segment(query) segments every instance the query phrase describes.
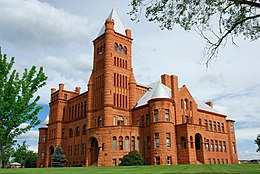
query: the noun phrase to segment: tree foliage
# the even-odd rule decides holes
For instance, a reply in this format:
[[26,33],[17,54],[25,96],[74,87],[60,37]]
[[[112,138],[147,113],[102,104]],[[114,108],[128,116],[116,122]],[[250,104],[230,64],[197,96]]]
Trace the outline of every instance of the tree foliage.
[[[10,63],[5,55],[0,54],[0,167],[2,167],[2,156],[3,152],[6,147],[13,142],[14,138],[28,131],[33,127],[41,123],[37,116],[38,113],[42,107],[36,105],[40,98],[40,96],[33,97],[34,95],[39,88],[43,87],[46,83],[47,78],[44,73],[42,67],[37,71],[36,67],[32,65],[31,69],[25,69],[22,75],[20,77],[18,72],[12,69],[14,62],[14,58],[11,58]],[[19,126],[23,123],[30,123],[24,127]]]
[[259,134],[256,139],[255,141],[255,145],[256,143],[258,147],[257,148],[256,152],[260,152],[260,134]]
[[17,147],[13,155],[12,154],[13,160],[13,162],[17,162],[19,163],[26,168],[31,168],[36,167],[37,157],[37,153],[35,153],[32,151],[28,149],[28,144],[27,146],[26,141],[25,141],[21,144],[23,145],[17,144]]
[[52,167],[64,167],[66,163],[67,159],[66,161],[66,157],[64,153],[63,154],[63,150],[61,146],[59,145],[58,145],[55,150],[55,152],[51,155]]
[[12,156],[15,150],[13,146],[15,143],[15,141],[11,142],[7,144],[4,146],[3,145],[2,156],[2,166],[3,168],[8,167],[10,163],[10,159]]
[[206,59],[206,65],[208,65],[210,60],[216,56],[221,45],[224,45],[229,37],[235,45],[234,37],[241,35],[251,40],[257,40],[260,36],[260,0],[132,0],[130,4],[132,7],[130,14],[133,20],[139,21],[142,11],[145,10],[145,17],[150,21],[158,23],[161,28],[171,30],[175,25],[179,25],[185,30],[195,29],[206,41],[205,51]]
[[132,166],[143,165],[144,163],[144,161],[141,155],[142,154],[137,153],[139,152],[135,150],[133,151],[132,151],[125,155],[124,156],[121,161],[120,165],[123,166]]

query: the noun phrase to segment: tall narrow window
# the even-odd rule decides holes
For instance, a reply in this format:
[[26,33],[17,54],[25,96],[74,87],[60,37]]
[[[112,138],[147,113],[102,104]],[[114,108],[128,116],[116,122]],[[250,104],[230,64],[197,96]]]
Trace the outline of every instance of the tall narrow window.
[[80,128],[78,126],[76,129],[76,136],[79,136],[80,134]]
[[121,135],[119,138],[119,150],[123,150],[123,137]]
[[171,156],[167,156],[167,164],[170,165],[172,164],[172,157]]
[[140,148],[140,137],[137,137],[137,149],[139,152]]
[[73,136],[73,130],[71,129],[69,129],[69,137],[72,138]]
[[214,130],[216,133],[216,122],[214,120],[213,125]]
[[116,137],[114,135],[113,140],[113,142],[112,147],[113,145],[113,150],[116,150]]
[[227,152],[226,149],[226,143],[227,142],[223,141],[223,152]]
[[66,129],[62,128],[62,135],[61,133],[62,140],[65,136],[65,130]]
[[224,129],[224,123],[221,123],[221,132],[224,133],[225,132]]
[[113,119],[113,125],[116,125],[116,116],[114,116]]
[[169,148],[171,147],[171,142],[170,133],[166,133],[166,147]]
[[151,115],[147,114],[146,117],[146,126],[149,126],[150,123],[148,122],[150,122],[149,119],[150,121],[149,116]]
[[211,149],[211,151],[214,151],[214,143],[212,139],[211,141],[211,145],[210,143]]
[[212,121],[210,119],[209,124],[209,130],[212,131]]
[[44,159],[45,153],[45,151],[43,150],[41,150],[41,159]]
[[215,140],[215,149],[217,153],[218,151],[218,142],[219,141]]
[[208,129],[208,122],[205,118],[205,127],[207,131]]
[[140,117],[137,117],[137,126],[140,126]]
[[232,125],[230,127],[230,133],[233,134],[234,134],[234,129]]
[[169,120],[169,109],[165,109],[165,121],[168,122]]
[[100,117],[102,116],[98,117],[98,127],[102,127],[102,117]]
[[126,136],[125,139],[125,150],[129,150],[129,136]]
[[181,137],[181,149],[186,149],[186,141],[185,137]]
[[220,132],[221,131],[220,128],[220,122],[217,122],[217,131]]
[[85,123],[83,126],[83,135],[86,135],[87,127]]
[[45,143],[46,141],[46,135],[44,133],[42,136],[42,143]]
[[219,151],[222,152],[223,151],[222,148],[222,141],[219,141]]
[[141,119],[142,117],[142,120],[141,125],[144,126],[145,125],[144,120],[144,115],[142,115]]
[[158,156],[154,157],[156,158],[156,165],[160,165],[160,157]]
[[159,138],[159,133],[155,133],[155,142],[156,148],[159,148],[160,147]]
[[149,151],[150,147],[150,136],[147,136],[147,148]]
[[232,149],[233,153],[237,153],[236,152],[235,142],[232,142]]
[[154,122],[158,122],[158,109],[155,109],[154,112]]
[[131,151],[134,150],[135,150],[135,138],[136,137],[132,136],[131,143]]

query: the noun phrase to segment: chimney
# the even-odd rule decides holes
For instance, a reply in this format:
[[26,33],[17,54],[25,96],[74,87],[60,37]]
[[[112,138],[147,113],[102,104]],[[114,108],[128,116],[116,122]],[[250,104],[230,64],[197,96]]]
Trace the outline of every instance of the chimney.
[[56,93],[56,88],[51,88],[51,93],[52,95],[55,91]]
[[213,107],[213,102],[211,101],[204,103],[211,107]]
[[64,89],[64,84],[59,84],[59,89],[60,91]]
[[79,95],[80,94],[80,90],[81,88],[80,87],[76,87],[75,89],[75,93],[76,91]]
[[132,33],[130,29],[126,29],[125,32],[127,37],[132,38]]

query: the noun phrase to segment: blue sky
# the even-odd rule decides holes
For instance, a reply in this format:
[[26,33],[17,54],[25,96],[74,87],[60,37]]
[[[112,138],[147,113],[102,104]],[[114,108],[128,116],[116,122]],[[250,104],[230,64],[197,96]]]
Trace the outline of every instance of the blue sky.
[[[193,96],[203,101],[213,101],[215,109],[228,115],[227,117],[235,120],[237,143],[239,159],[260,158],[256,151],[254,140],[260,131],[260,81],[258,76],[260,72],[260,63],[259,52],[260,40],[252,42],[241,37],[236,37],[235,41],[240,47],[233,46],[229,41],[220,51],[217,58],[212,61],[208,69],[199,63],[202,59],[205,42],[195,31],[186,32],[177,26],[172,31],[160,30],[157,24],[149,23],[143,18],[137,23],[130,20],[128,1],[124,0],[54,0],[0,0],[0,44],[4,53],[16,57],[15,68],[22,72],[25,67],[38,66],[43,66],[48,78],[47,85],[38,92],[41,97],[40,103],[45,107],[39,114],[39,118],[43,121],[48,114],[48,106],[51,87],[58,88],[59,83],[69,84],[73,87],[80,86],[82,91],[86,91],[88,79],[92,68],[93,54],[93,47],[92,42],[98,34],[112,8],[115,8],[125,27],[132,29],[133,41],[133,64],[136,81],[141,84],[147,85],[160,79],[160,75],[165,73],[179,75],[179,86],[185,84]],[[31,149],[37,149],[38,137],[37,127],[19,138],[20,142],[25,139],[30,145]]]

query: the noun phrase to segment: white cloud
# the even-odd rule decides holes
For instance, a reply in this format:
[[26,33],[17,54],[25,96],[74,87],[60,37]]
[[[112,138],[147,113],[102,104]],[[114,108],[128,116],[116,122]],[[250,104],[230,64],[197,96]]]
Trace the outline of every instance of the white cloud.
[[63,10],[55,8],[47,3],[41,2],[37,0],[2,0],[0,3],[0,9],[1,13],[0,18],[0,26],[1,30],[0,37],[6,40],[20,48],[27,49],[31,49],[37,47],[50,47],[48,48],[57,47],[63,47],[68,46],[72,44],[76,44],[80,47],[80,44],[84,44],[85,40],[88,39],[90,25],[87,20],[87,18],[85,18],[70,14]]

